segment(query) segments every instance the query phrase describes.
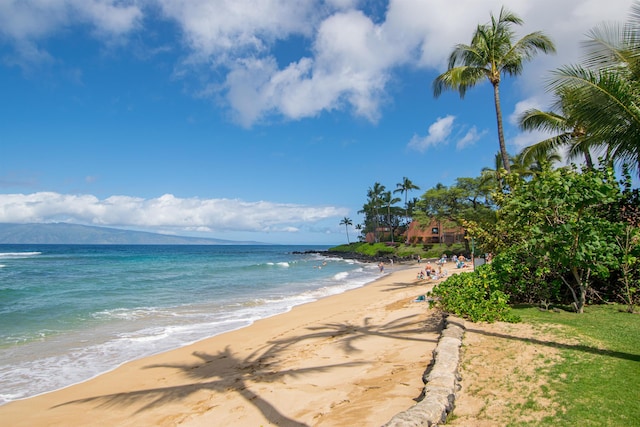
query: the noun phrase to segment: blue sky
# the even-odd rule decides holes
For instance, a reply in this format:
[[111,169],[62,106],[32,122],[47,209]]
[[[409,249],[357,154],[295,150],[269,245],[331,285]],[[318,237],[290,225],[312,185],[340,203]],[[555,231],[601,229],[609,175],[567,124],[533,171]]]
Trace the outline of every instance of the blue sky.
[[500,0],[370,0],[249,1],[245,0],[0,0],[0,222],[65,222],[176,234],[275,243],[334,244],[346,242],[345,228],[338,223],[345,215],[358,224],[368,188],[378,181],[392,191],[406,176],[422,189],[409,195],[415,198],[439,182],[450,186],[457,177],[478,176],[483,167],[492,165],[498,146],[491,86],[487,82],[470,90],[462,101],[453,91],[435,99],[430,84],[445,68],[448,55],[456,43],[469,43],[475,25],[486,22],[504,5],[525,20],[517,35],[542,30],[554,40],[558,54],[539,56],[526,65],[523,76],[503,79],[501,94],[508,150],[513,154],[543,136],[520,133],[513,120],[517,113],[531,107],[546,109],[550,104],[544,86],[550,70],[580,61],[580,43],[589,29],[603,22],[623,22],[627,17],[632,0]]

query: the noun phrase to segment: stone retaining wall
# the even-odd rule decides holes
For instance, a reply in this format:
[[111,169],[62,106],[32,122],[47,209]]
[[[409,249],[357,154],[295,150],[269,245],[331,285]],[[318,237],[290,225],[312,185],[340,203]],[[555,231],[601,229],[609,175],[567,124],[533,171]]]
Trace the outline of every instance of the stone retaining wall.
[[421,400],[411,408],[394,416],[384,427],[436,426],[446,421],[447,415],[454,409],[455,394],[459,389],[459,380],[458,367],[460,360],[460,349],[465,328],[464,320],[453,316],[448,316],[445,320],[445,325],[433,355],[432,362],[423,375],[424,387]]

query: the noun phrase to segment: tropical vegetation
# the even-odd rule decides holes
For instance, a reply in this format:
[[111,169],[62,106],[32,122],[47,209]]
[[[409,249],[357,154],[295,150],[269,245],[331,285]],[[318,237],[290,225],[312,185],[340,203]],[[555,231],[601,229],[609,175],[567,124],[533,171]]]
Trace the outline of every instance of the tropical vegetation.
[[[566,66],[552,72],[548,89],[555,99],[549,111],[529,110],[520,117],[522,130],[543,130],[551,136],[511,157],[503,148],[498,88],[501,75],[518,75],[524,62],[537,52],[553,52],[553,42],[537,31],[514,42],[511,25],[523,23],[517,16],[503,8],[498,18],[491,17],[491,24],[477,26],[471,45],[458,45],[451,55],[448,70],[437,78],[433,87],[437,96],[443,89],[456,89],[462,94],[485,76],[493,85],[498,119],[500,147],[494,164],[484,169],[479,177],[460,177],[450,187],[439,183],[425,190],[420,197],[410,199],[408,193],[420,188],[405,176],[393,192],[404,194],[404,207],[396,206],[400,201],[378,181],[368,188],[366,202],[360,212],[364,216],[359,243],[341,249],[367,252],[367,245],[376,256],[397,256],[400,250],[405,254],[426,253],[432,246],[411,244],[402,238],[410,223],[429,224],[433,222],[463,226],[466,232],[464,253],[491,254],[493,260],[469,273],[452,277],[435,287],[432,294],[433,303],[447,311],[475,320],[518,320],[508,311],[508,305],[521,303],[534,304],[546,309],[553,307],[583,313],[592,304],[622,303],[629,313],[635,312],[640,298],[640,191],[633,187],[632,175],[640,172],[640,2],[635,2],[628,21],[620,25],[607,24],[596,27],[587,35],[585,60],[582,64]],[[563,155],[569,161],[580,161],[583,165],[559,165]],[[374,243],[364,243],[365,237],[372,235]]]
[[[603,25],[591,31],[585,44],[587,52],[584,64],[566,66],[554,72],[549,87],[556,99],[553,111],[528,110],[519,121],[524,130],[540,129],[553,132],[551,137],[527,149],[513,158],[502,156],[503,164],[484,173],[494,175],[495,190],[489,194],[495,206],[495,222],[467,216],[462,219],[468,233],[485,251],[497,254],[490,265],[480,267],[476,273],[497,281],[511,302],[539,303],[548,308],[550,304],[565,305],[582,314],[589,303],[622,301],[632,313],[638,301],[640,243],[638,190],[632,190],[629,169],[638,170],[640,150],[639,82],[640,32],[640,4],[634,3],[629,21],[621,26]],[[569,159],[584,159],[585,166],[579,170],[576,166],[554,168],[560,148],[566,148]],[[438,305],[445,307],[453,302],[437,288],[433,295],[441,296]],[[597,166],[591,156],[592,152],[603,154]],[[616,178],[615,167],[622,171],[622,179]],[[491,297],[485,294],[480,300],[485,301]],[[467,308],[465,315],[474,317]],[[480,282],[486,288],[487,279]]]

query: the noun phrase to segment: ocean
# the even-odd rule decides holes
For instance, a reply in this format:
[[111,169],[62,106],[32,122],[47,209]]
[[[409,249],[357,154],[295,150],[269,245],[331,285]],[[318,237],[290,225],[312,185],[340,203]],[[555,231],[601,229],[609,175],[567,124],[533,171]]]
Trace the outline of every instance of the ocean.
[[321,246],[251,245],[176,246],[96,245],[0,245],[0,404],[69,386],[113,369],[125,362],[183,346],[205,338],[247,326],[257,320],[288,311],[293,307],[364,285],[380,276],[376,265],[300,252],[328,249]]

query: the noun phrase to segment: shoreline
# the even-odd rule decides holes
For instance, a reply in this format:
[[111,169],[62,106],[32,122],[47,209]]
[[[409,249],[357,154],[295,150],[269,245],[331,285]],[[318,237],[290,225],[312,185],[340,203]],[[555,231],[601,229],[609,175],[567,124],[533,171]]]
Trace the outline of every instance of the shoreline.
[[411,302],[415,297],[428,291],[437,281],[416,280],[417,270],[423,267],[418,263],[397,265],[382,277],[359,288],[294,307],[289,311],[256,321],[251,325],[202,340],[190,345],[129,362],[96,377],[55,391],[0,405],[0,417],[14,425],[97,425],[132,425],[380,425],[414,404],[423,387],[421,378],[437,341],[440,328],[425,302]]
[[[112,255],[119,268],[110,268],[111,262],[100,262],[93,249],[78,249],[69,245],[54,249],[38,248],[43,251],[9,258],[8,280],[4,287],[28,290],[9,295],[8,308],[0,334],[5,345],[0,350],[0,384],[0,405],[64,388],[110,371],[127,362],[185,346],[219,334],[247,326],[258,319],[289,311],[292,307],[361,286],[380,277],[374,265],[317,256],[295,256],[279,247],[251,249],[203,248],[172,248],[168,251],[151,248],[100,249],[97,253],[108,258]],[[13,271],[31,272],[33,270],[52,272],[50,282],[62,284],[37,287],[37,280],[20,282],[19,275],[10,276]],[[92,279],[96,273],[119,285],[117,293],[110,291],[111,286],[99,279]],[[142,271],[125,260],[144,256],[145,262]],[[67,298],[64,293],[77,279],[79,291]],[[195,269],[188,274],[179,267],[183,262]],[[67,258],[71,264],[79,263],[78,270],[65,268]],[[38,310],[33,318],[28,313],[29,307]],[[171,259],[170,268],[158,260]],[[153,291],[145,291],[146,283],[153,284]],[[192,289],[189,293],[181,292],[183,288]],[[227,254],[237,254],[231,260]],[[77,272],[68,276],[66,271]]]

